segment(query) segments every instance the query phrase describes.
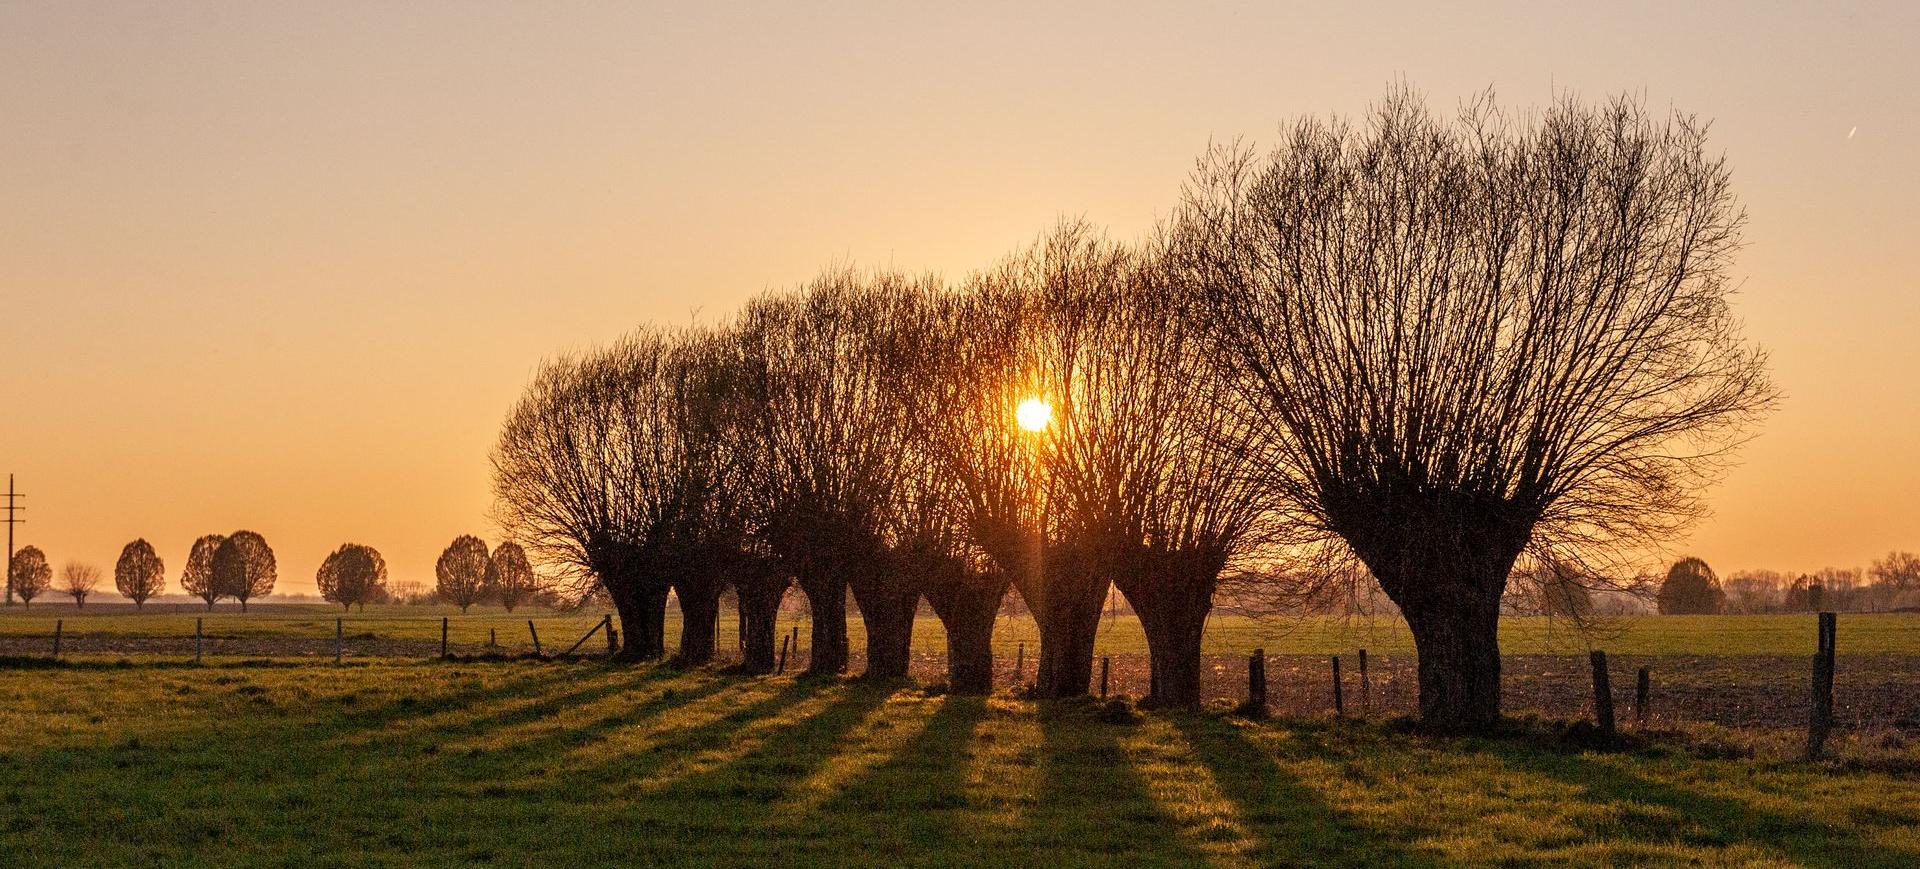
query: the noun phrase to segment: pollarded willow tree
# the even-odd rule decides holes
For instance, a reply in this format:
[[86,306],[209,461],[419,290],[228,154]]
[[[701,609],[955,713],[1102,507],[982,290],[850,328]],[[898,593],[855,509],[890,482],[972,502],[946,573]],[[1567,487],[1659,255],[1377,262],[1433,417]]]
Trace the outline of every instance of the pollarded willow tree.
[[77,609],[84,608],[84,600],[90,596],[99,583],[100,570],[92,565],[76,562],[69,562],[62,567],[60,592],[74,597]]
[[[1044,235],[1034,247],[976,280],[971,294],[988,314],[968,330],[996,344],[981,355],[1002,371],[966,374],[972,395],[949,396],[946,402],[989,413],[956,416],[941,452],[968,458],[975,538],[1013,578],[1043,629],[1036,689],[1041,696],[1069,696],[1088,690],[1095,632],[1111,581],[1129,598],[1150,640],[1153,704],[1192,705],[1199,703],[1200,638],[1223,572],[1247,565],[1269,539],[1265,491],[1254,479],[1259,459],[1245,444],[1243,415],[1209,372],[1201,343],[1178,313],[1178,296],[1153,255],[1111,242],[1089,225],[1069,222]],[[1052,417],[1034,431],[1013,430],[1019,401],[1047,402]]]
[[137,609],[142,608],[146,600],[158,594],[164,587],[164,563],[150,544],[142,538],[134,540],[123,547],[115,566],[115,585],[118,592],[135,603]]
[[681,657],[691,663],[710,659],[725,555],[716,555],[713,513],[727,507],[713,496],[719,455],[713,412],[702,403],[714,391],[694,353],[709,337],[643,329],[603,350],[583,356],[562,358],[544,365],[504,425],[493,454],[497,514],[505,529],[548,562],[570,570],[577,595],[604,586],[622,620],[624,658],[649,659],[664,656],[665,607],[670,591],[679,588],[684,617]]
[[237,598],[244,613],[250,599],[270,594],[278,577],[275,555],[262,536],[256,532],[241,530],[229,535],[217,546],[211,562],[211,586],[217,595]]
[[898,382],[886,376],[887,330],[907,320],[898,310],[929,289],[931,280],[837,268],[824,273],[796,294],[764,297],[749,304],[732,333],[745,363],[735,384],[750,403],[742,452],[754,456],[743,493],[753,497],[754,526],[777,573],[793,577],[807,596],[812,619],[809,672],[838,673],[848,664],[845,598],[851,589],[866,627],[868,676],[904,676],[920,578],[899,568],[890,550],[886,524],[909,449]]
[[[960,694],[990,694],[993,683],[992,631],[1013,573],[1025,564],[1022,529],[1029,527],[1038,507],[1022,487],[1028,479],[1027,447],[1015,429],[1015,409],[1032,394],[1021,363],[1024,329],[1017,312],[982,294],[928,294],[908,312],[916,324],[899,330],[907,339],[889,355],[896,374],[910,447],[890,511],[892,546],[901,569],[920,577],[921,591],[946,630],[949,689]],[[978,541],[984,539],[1001,541],[1005,568]]]
[[209,534],[197,538],[192,546],[179,581],[182,590],[203,600],[210,612],[217,600],[225,594],[213,581],[213,565],[215,555],[226,539],[225,535]]
[[457,605],[463,614],[487,591],[485,580],[489,564],[489,555],[486,543],[473,535],[460,535],[453,540],[436,561],[436,595],[441,601]]
[[383,557],[373,547],[347,542],[325,558],[316,575],[316,583],[323,600],[342,604],[344,610],[358,604],[364,609],[365,603],[377,599],[384,590],[388,579],[388,572]]
[[1416,95],[1392,93],[1361,126],[1304,119],[1269,156],[1225,148],[1202,161],[1177,222],[1179,264],[1194,301],[1191,311],[1256,425],[1274,492],[1363,562],[1402,611],[1416,640],[1422,720],[1436,729],[1480,729],[1495,723],[1500,709],[1499,605],[1516,558],[1531,544],[1570,562],[1639,547],[1666,536],[1698,514],[1697,493],[1744,430],[1775,401],[1761,353],[1746,342],[1729,308],[1729,268],[1743,221],[1724,161],[1707,150],[1705,125],[1683,115],[1659,121],[1625,98],[1594,107],[1568,98],[1535,117],[1511,118],[1485,99],[1470,103],[1452,123],[1433,115]]

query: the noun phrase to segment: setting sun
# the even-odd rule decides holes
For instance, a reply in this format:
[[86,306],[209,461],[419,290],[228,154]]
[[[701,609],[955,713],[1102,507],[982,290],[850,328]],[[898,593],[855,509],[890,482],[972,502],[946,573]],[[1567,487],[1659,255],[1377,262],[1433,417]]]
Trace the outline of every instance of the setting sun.
[[1021,429],[1031,432],[1038,432],[1047,428],[1052,416],[1052,409],[1048,403],[1038,398],[1030,398],[1020,403],[1016,409],[1016,420]]

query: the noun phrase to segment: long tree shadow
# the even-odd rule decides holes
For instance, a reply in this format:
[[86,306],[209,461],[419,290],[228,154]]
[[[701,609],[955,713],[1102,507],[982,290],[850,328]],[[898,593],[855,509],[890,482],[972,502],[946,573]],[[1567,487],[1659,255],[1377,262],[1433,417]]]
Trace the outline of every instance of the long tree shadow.
[[615,714],[564,736],[564,741],[577,747],[593,744],[615,727],[647,725],[645,744],[627,749],[612,747],[598,762],[569,766],[558,786],[569,791],[584,785],[619,791],[636,787],[645,790],[658,784],[657,778],[670,778],[669,768],[706,752],[724,748],[744,730],[807,701],[822,690],[821,683],[793,680],[766,697],[697,720],[681,721],[674,715],[726,688],[738,688],[741,683],[730,679],[717,681],[704,690],[674,693],[671,697],[657,697],[628,713]]
[[1050,852],[1064,862],[1122,860],[1135,865],[1193,865],[1208,862],[1210,857],[1180,835],[1180,822],[1156,800],[1142,775],[1132,765],[1120,736],[1133,724],[1104,722],[1088,704],[1055,701],[1036,704],[1041,739],[1036,749],[1039,780],[1033,803],[1015,834],[1020,846]]
[[1272,749],[1254,742],[1242,726],[1217,718],[1191,714],[1173,715],[1172,724],[1185,736],[1199,762],[1209,770],[1222,793],[1235,804],[1263,862],[1288,864],[1434,867],[1443,864],[1436,856],[1414,850],[1418,830],[1377,831],[1328,804],[1319,794],[1279,766]]
[[[851,856],[818,850],[824,841],[811,827],[818,819],[812,813],[787,824],[772,822],[795,788],[844,749],[849,735],[896,692],[891,686],[799,680],[788,691],[714,723],[709,732],[690,736],[697,742],[711,742],[750,717],[771,714],[778,724],[760,729],[749,745],[737,746],[728,760],[674,779],[665,786],[636,793],[618,820],[635,833],[606,856],[624,862],[718,862],[734,865],[829,862]],[[796,714],[792,697],[816,693],[831,696],[826,703]]]
[[[1581,790],[1592,803],[1619,807],[1617,811],[1597,814],[1581,825],[1592,840],[1627,840],[1652,845],[1678,844],[1712,849],[1744,845],[1772,851],[1803,866],[1920,866],[1920,851],[1863,840],[1856,832],[1823,822],[1819,806],[1811,804],[1805,814],[1790,815],[1768,810],[1748,801],[1676,785],[1630,772],[1619,765],[1630,756],[1599,757],[1519,744],[1499,743],[1477,747],[1511,768],[1539,775]],[[1644,806],[1658,807],[1658,811],[1645,811]]]
[[821,814],[863,822],[896,841],[912,843],[912,847],[944,856],[955,862],[967,862],[968,851],[982,858],[980,830],[967,824],[963,814],[969,805],[967,790],[971,747],[978,726],[988,713],[986,698],[948,695],[937,700],[938,709],[926,719],[921,729],[884,760],[854,779],[821,807]]

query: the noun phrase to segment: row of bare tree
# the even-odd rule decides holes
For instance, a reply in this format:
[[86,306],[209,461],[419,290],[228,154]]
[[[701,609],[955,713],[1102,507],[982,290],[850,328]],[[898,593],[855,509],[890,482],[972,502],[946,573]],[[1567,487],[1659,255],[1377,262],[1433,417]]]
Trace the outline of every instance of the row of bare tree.
[[1697,492],[1747,425],[1774,402],[1761,353],[1741,339],[1726,274],[1742,221],[1722,159],[1706,151],[1704,125],[1682,116],[1657,121],[1628,99],[1591,106],[1568,100],[1519,119],[1476,99],[1449,121],[1400,90],[1357,125],[1304,119],[1269,153],[1223,146],[1202,158],[1178,210],[1145,241],[1123,245],[1076,221],[954,286],[932,276],[831,269],[796,291],[759,297],[722,327],[639,330],[608,348],[549,361],[508,417],[493,455],[499,520],[538,557],[613,599],[633,658],[664,655],[663,610],[671,589],[686,613],[678,657],[709,660],[720,591],[738,590],[748,670],[773,667],[773,607],[794,583],[811,606],[813,670],[845,669],[847,592],[866,625],[868,675],[903,675],[914,612],[924,598],[946,627],[953,690],[988,690],[993,616],[1012,585],[1040,626],[1039,697],[1087,692],[1095,629],[1110,586],[1125,595],[1150,640],[1153,703],[1197,703],[1201,636],[1216,590],[1227,581],[1275,595],[1310,595],[1369,574],[1409,621],[1418,649],[1422,717],[1433,727],[1468,730],[1499,716],[1498,614],[1510,579],[1606,585],[1620,562],[1698,515]]

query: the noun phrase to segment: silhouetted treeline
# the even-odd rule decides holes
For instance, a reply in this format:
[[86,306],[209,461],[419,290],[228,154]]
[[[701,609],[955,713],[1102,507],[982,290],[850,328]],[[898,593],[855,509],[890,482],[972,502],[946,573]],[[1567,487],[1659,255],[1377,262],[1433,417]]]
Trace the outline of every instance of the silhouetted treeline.
[[575,594],[603,587],[620,613],[630,657],[662,656],[664,600],[675,591],[686,615],[677,654],[690,662],[710,657],[717,596],[736,591],[750,671],[772,667],[772,610],[789,584],[802,589],[812,611],[812,668],[844,669],[848,592],[866,625],[868,675],[903,674],[912,613],[924,598],[946,626],[955,689],[984,691],[993,619],[1011,587],[1041,627],[1035,693],[1050,698],[1087,692],[1094,632],[1111,588],[1123,593],[1149,636],[1153,703],[1197,702],[1200,634],[1223,586],[1238,603],[1331,600],[1370,580],[1408,621],[1418,645],[1421,718],[1439,728],[1487,727],[1499,712],[1498,618],[1518,588],[1536,609],[1579,617],[1612,592],[1651,592],[1622,554],[1648,551],[1700,514],[1697,494],[1774,397],[1761,352],[1744,341],[1727,304],[1743,219],[1723,160],[1705,147],[1705,125],[1683,114],[1656,120],[1630,99],[1589,105],[1571,99],[1517,118],[1478,98],[1449,120],[1398,90],[1357,123],[1306,119],[1288,126],[1273,151],[1223,146],[1203,156],[1176,210],[1147,238],[1125,245],[1080,222],[1061,223],[1027,248],[959,281],[888,271],[830,270],[794,291],[763,296],[717,327],[642,328],[611,347],[549,361],[507,419],[493,455],[499,514],[513,536],[573,579]]

